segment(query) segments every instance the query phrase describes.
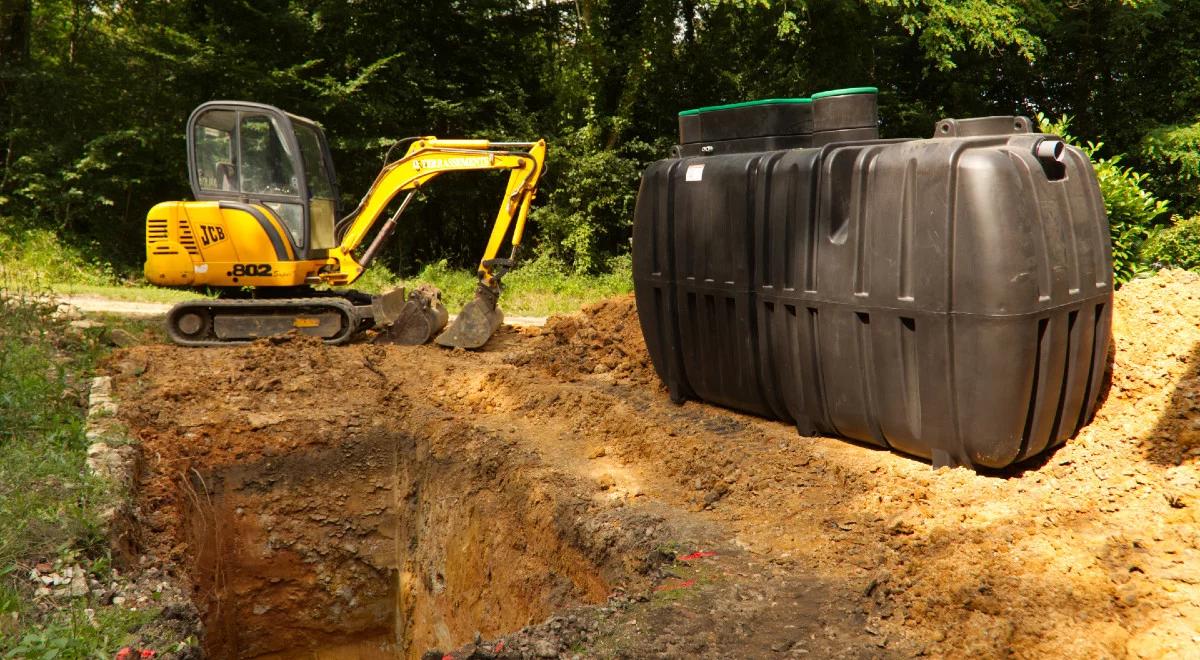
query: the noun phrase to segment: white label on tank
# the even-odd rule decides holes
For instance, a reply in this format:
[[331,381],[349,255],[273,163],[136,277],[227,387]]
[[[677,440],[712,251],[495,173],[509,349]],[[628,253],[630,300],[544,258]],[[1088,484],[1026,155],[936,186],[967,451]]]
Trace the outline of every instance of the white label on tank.
[[194,267],[194,271],[197,273],[206,273],[208,270],[208,264],[199,264]]
[[702,180],[705,164],[692,164],[694,165],[689,165],[686,171],[685,180],[690,182]]

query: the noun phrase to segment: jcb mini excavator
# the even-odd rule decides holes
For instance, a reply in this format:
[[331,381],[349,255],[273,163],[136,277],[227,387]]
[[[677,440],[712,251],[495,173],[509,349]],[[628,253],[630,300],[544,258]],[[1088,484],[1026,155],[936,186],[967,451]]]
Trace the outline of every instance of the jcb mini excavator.
[[[387,162],[355,210],[340,216],[337,183],[325,135],[317,123],[264,104],[216,100],[199,106],[188,119],[187,135],[190,181],[195,200],[159,203],[147,214],[145,275],[155,285],[218,289],[218,297],[180,303],[168,312],[167,329],[174,342],[195,347],[239,343],[295,330],[337,345],[370,327],[385,328],[401,343],[423,343],[445,326],[447,315],[436,291],[418,290],[406,298],[402,289],[372,298],[359,292],[318,289],[313,286],[345,287],[357,280],[378,254],[419,189],[444,172],[510,170],[506,191],[480,264],[475,298],[465,306],[451,326],[435,338],[440,345],[476,349],[484,344],[503,320],[497,305],[501,278],[514,264],[546,154],[546,142],[494,142],[470,139],[409,138],[403,158]],[[361,253],[355,253],[400,193],[407,193]],[[511,252],[509,258],[496,257],[511,229]]]

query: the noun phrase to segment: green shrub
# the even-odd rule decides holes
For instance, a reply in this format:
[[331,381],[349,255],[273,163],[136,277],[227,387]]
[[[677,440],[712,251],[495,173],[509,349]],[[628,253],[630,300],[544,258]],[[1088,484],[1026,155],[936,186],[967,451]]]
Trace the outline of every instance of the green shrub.
[[1200,270],[1200,215],[1195,215],[1178,221],[1170,226],[1156,228],[1150,232],[1141,249],[1141,258],[1144,263],[1151,264],[1157,268],[1172,266],[1193,270]]
[[1170,199],[1178,212],[1185,215],[1194,215],[1200,212],[1200,122],[1193,124],[1169,125],[1152,130],[1143,138],[1139,146],[1138,156],[1151,176],[1150,181],[1157,195]]
[[1094,166],[1110,225],[1114,266],[1114,276],[1118,285],[1128,281],[1146,268],[1145,263],[1139,259],[1139,251],[1156,220],[1167,212],[1168,203],[1155,197],[1146,187],[1147,174],[1138,172],[1127,166],[1122,166],[1123,154],[1105,158],[1097,156],[1104,143],[1092,142],[1081,142],[1069,134],[1071,117],[1065,116],[1052,123],[1044,114],[1039,113],[1037,117],[1042,132],[1057,135],[1067,142],[1078,147],[1088,155]]
[[118,280],[110,265],[87,254],[81,248],[65,243],[56,233],[46,229],[22,227],[7,219],[0,217],[0,288],[36,289],[64,284],[101,286],[117,284]]
[[544,203],[534,210],[530,217],[538,224],[537,251],[577,273],[594,273],[603,269],[607,259],[628,251],[635,203],[642,169],[651,158],[654,150],[649,144],[633,139],[613,148],[605,148],[600,143],[597,128],[584,127],[556,141],[548,157]]

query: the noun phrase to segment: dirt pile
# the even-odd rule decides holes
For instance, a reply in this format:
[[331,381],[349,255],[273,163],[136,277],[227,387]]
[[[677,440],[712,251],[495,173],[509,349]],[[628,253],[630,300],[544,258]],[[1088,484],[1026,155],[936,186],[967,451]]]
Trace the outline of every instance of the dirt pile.
[[552,316],[528,347],[508,361],[517,366],[534,365],[546,370],[550,375],[567,379],[594,374],[610,374],[611,378],[647,385],[658,383],[640,328],[634,297],[630,295],[606,300],[585,307],[577,314]]
[[[126,351],[112,364],[125,423],[139,435],[147,462],[141,492],[145,546],[180,560],[181,569],[210,592],[216,586],[206,575],[223,575],[227,585],[247,584],[234,570],[198,570],[191,489],[225,498],[214,506],[242,527],[240,557],[294,552],[294,569],[286,577],[253,571],[291,586],[271,602],[280,631],[329,612],[344,587],[368,593],[358,575],[372,575],[409,605],[401,632],[424,630],[407,650],[418,655],[420,643],[447,649],[483,634],[468,656],[572,653],[588,656],[955,657],[1186,657],[1200,642],[1200,386],[1200,276],[1171,272],[1128,284],[1115,296],[1112,386],[1093,423],[1055,453],[999,476],[931,467],[916,460],[834,439],[799,437],[793,427],[693,402],[672,405],[648,364],[631,297],[607,301],[534,333],[506,329],[478,354],[424,347],[355,345],[332,348],[304,340],[209,351],[147,345]],[[624,598],[537,624],[558,607],[603,600],[603,591],[623,587]],[[369,547],[388,539],[417,550],[392,568]],[[262,589],[235,592],[251,608]],[[499,614],[518,600],[536,606]],[[254,625],[253,609],[236,620]],[[476,617],[455,620],[450,608]]]
[[1153,463],[1164,465],[1176,465],[1200,458],[1200,372],[1200,274],[1178,270],[1161,272],[1152,278],[1135,280],[1124,286],[1116,295],[1114,321],[1117,350],[1112,372],[1112,388],[1100,416],[1107,426],[1122,429],[1139,439],[1141,450]]

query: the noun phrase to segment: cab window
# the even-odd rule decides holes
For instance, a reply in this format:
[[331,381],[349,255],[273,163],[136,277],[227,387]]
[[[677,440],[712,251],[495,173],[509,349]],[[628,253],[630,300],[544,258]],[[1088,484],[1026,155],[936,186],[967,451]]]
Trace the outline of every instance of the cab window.
[[231,111],[213,111],[205,113],[194,125],[193,134],[194,153],[198,182],[201,189],[207,191],[225,191],[236,192],[238,188],[238,177],[233,152],[233,136],[236,123],[236,113]]
[[267,115],[243,114],[241,119],[240,146],[241,191],[245,194],[284,195],[298,195],[298,185],[293,166],[293,158],[288,145],[274,119]]
[[314,128],[298,123],[294,124],[303,162],[307,185],[310,197],[309,201],[311,245],[312,249],[327,249],[335,246],[336,202],[332,182],[319,135]]
[[296,136],[299,143],[303,161],[308,189],[311,196],[326,199],[334,199],[333,186],[328,170],[320,140],[315,130],[311,127],[300,124],[295,124]]

